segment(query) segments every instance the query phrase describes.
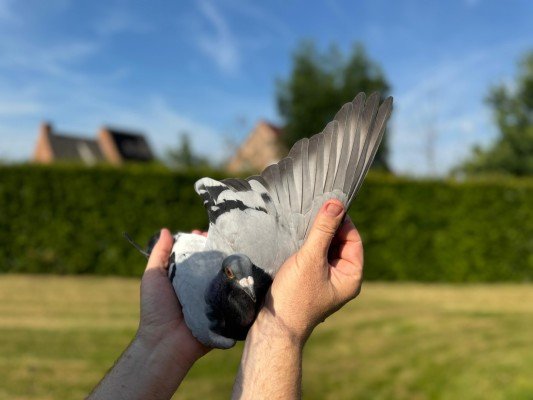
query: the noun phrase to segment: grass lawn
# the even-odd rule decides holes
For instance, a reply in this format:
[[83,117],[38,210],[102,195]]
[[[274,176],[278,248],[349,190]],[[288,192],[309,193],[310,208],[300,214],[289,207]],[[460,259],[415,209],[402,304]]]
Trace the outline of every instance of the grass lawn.
[[[437,285],[382,283],[366,283],[360,297],[317,328],[304,351],[304,398],[311,399],[533,399],[533,285]],[[0,275],[0,399],[66,399],[83,398],[99,380],[132,338],[138,321],[138,280],[120,278],[64,277]],[[240,345],[230,351],[213,351],[197,363],[175,396],[181,399],[228,399],[242,349]]]

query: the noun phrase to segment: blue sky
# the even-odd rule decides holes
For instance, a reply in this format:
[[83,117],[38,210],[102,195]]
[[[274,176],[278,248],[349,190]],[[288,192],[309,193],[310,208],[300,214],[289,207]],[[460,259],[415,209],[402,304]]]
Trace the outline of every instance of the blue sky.
[[[517,61],[526,50],[533,49],[533,2],[526,0],[387,1],[383,0],[271,1],[267,2],[235,0],[206,1],[148,1],[0,0],[0,157],[15,160],[29,158],[33,150],[39,122],[44,119],[52,121],[58,130],[93,136],[101,125],[108,124],[144,131],[158,152],[177,143],[177,132],[184,130],[191,131],[194,149],[218,161],[226,156],[232,144],[241,142],[258,119],[263,118],[279,123],[275,101],[275,81],[288,75],[291,65],[291,54],[302,39],[313,39],[323,49],[333,42],[346,52],[356,40],[364,43],[370,56],[381,65],[392,86],[395,108],[390,135],[392,165],[397,172],[412,174],[443,173],[467,155],[473,143],[487,144],[496,134],[489,111],[483,100],[490,85],[500,83],[511,84]],[[427,160],[427,139],[429,130],[435,134],[434,161]]]

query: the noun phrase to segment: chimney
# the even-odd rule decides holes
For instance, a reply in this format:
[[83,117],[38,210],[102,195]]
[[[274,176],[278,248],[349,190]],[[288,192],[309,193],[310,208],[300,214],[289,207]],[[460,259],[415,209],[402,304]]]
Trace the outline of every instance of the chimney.
[[121,156],[112,134],[108,128],[104,126],[100,130],[98,137],[99,146],[107,162],[114,165],[118,165],[122,164],[122,156]]
[[52,124],[48,121],[42,121],[40,125],[40,135],[47,136],[49,136],[51,133],[52,135]]
[[33,158],[34,162],[41,163],[49,163],[53,162],[54,158],[52,147],[50,141],[50,137],[53,135],[52,130],[53,129],[51,123],[44,120],[40,125],[39,132]]

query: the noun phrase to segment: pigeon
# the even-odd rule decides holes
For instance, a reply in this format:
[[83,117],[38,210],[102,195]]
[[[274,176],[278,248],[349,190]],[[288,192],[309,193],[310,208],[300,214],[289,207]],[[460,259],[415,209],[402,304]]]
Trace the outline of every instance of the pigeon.
[[283,262],[299,249],[305,240],[317,213],[324,202],[334,198],[340,200],[347,210],[358,192],[376,153],[392,110],[392,96],[380,103],[380,94],[374,93],[367,98],[364,93],[359,93],[352,102],[345,104],[322,132],[296,142],[287,156],[277,163],[269,166],[260,174],[244,179],[231,178],[220,181],[204,177],[195,183],[195,190],[201,198],[208,214],[209,226],[207,237],[195,234],[176,233],[169,261],[169,277],[182,307],[185,321],[194,336],[206,346],[226,349],[234,346],[237,340],[244,340],[261,306],[272,281]]

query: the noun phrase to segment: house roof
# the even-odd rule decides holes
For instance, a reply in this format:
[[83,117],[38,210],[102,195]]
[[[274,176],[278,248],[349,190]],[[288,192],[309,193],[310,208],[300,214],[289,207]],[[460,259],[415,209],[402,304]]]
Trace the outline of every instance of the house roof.
[[127,132],[107,127],[106,128],[115,144],[118,151],[124,160],[139,161],[150,161],[154,159],[154,156],[148,143],[143,135],[139,133]]
[[50,133],[49,138],[50,146],[55,159],[69,161],[81,161],[90,164],[102,161],[105,159],[96,140],[89,139],[63,134]]

